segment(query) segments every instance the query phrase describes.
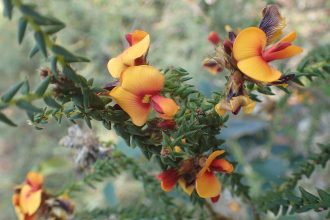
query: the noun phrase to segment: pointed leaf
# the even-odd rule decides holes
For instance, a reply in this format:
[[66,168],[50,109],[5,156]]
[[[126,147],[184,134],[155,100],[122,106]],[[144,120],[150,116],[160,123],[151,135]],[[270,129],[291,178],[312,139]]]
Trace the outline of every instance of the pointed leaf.
[[20,100],[16,102],[16,105],[20,108],[27,111],[27,112],[31,112],[32,114],[32,112],[41,113],[43,112],[42,109],[38,108],[30,103],[24,100]]
[[3,14],[4,16],[9,18],[10,20],[12,16],[13,5],[11,0],[3,0],[3,7],[4,5]]
[[16,94],[21,87],[22,87],[23,83],[22,81],[21,83],[19,83],[11,87],[8,91],[3,94],[1,98],[3,102],[9,102]]
[[62,106],[58,103],[52,98],[48,96],[44,97],[44,102],[49,106],[56,109],[60,109]]
[[39,31],[35,32],[34,36],[37,44],[39,48],[42,52],[45,57],[47,58],[47,51],[46,44],[43,32]]
[[42,80],[36,89],[35,92],[36,95],[40,97],[43,96],[48,87],[50,82],[51,76],[47,76],[43,81]]
[[28,80],[25,80],[23,83],[23,85],[21,91],[22,94],[25,95],[29,94],[30,90],[30,86]]
[[24,38],[27,26],[28,20],[23,17],[22,16],[19,20],[18,29],[18,43],[21,44]]
[[38,52],[39,52],[39,46],[36,44],[31,50],[29,54],[30,59],[31,58]]
[[7,116],[0,112],[0,121],[2,121],[2,122],[7,124],[8,125],[15,127],[18,126],[13,122],[7,117]]

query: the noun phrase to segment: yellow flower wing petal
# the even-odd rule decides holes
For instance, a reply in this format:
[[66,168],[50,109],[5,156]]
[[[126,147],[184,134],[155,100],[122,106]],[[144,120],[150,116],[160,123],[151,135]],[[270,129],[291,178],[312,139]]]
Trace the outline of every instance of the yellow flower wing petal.
[[183,189],[182,190],[190,196],[191,196],[192,193],[194,189],[195,188],[193,184],[188,186],[187,187],[186,181],[182,178],[181,177],[178,181],[179,186]]
[[288,58],[296,55],[303,52],[303,49],[301,47],[293,45],[291,45],[284,49],[276,52],[272,52],[269,56],[271,60],[282,59]]
[[126,90],[121,87],[116,87],[110,92],[110,96],[113,97],[120,107],[131,117],[132,121],[135,125],[140,126],[144,125],[146,123],[151,107],[150,109],[150,104],[146,104],[142,103],[141,99],[142,98],[138,96],[133,94]]
[[164,78],[163,74],[159,72],[159,70],[151,66],[147,65],[141,65],[139,66],[134,66],[127,68],[124,72],[122,76],[122,87],[126,90],[134,94],[138,95],[145,95],[147,94],[152,95],[159,92],[163,87],[165,78]]
[[238,68],[246,75],[251,78],[258,81],[265,82],[272,82],[279,79],[281,76],[281,72],[278,71],[273,69],[269,66],[267,62],[265,62],[260,56],[256,56],[251,58],[242,60],[237,63]]
[[108,70],[112,77],[116,78],[120,78],[122,72],[128,67],[123,63],[121,55],[118,55],[120,56],[110,59],[107,65]]
[[248,97],[246,97],[246,103],[244,107],[243,108],[243,112],[246,114],[251,114],[253,111],[256,105],[256,102],[252,100]]
[[135,44],[130,47],[123,52],[122,57],[123,63],[130,66],[134,65],[134,60],[146,54],[150,45],[150,37],[151,36],[147,35],[142,40]]
[[266,45],[267,40],[266,35],[261,29],[254,27],[250,27],[241,31],[236,38],[233,45],[233,52],[234,58],[238,61],[252,57],[256,56],[260,56],[262,52]]
[[215,197],[219,195],[221,191],[221,184],[215,175],[211,172],[207,171],[208,172],[204,172],[202,176],[197,177],[196,182],[196,191],[198,195],[202,198],[208,198]]
[[32,191],[34,190],[27,184],[23,186],[20,193],[19,204],[23,213],[29,215],[31,215],[35,213],[38,209],[41,203],[42,191],[41,189],[36,191]]
[[218,103],[215,107],[215,111],[219,114],[217,115],[224,116],[226,114],[227,110],[223,108],[222,109],[221,103]]
[[291,32],[286,35],[275,44],[281,43],[285,43],[284,42],[290,43],[295,40],[297,36],[296,32],[292,31],[294,32]]
[[200,176],[204,175],[204,174],[209,168],[213,161],[214,160],[219,156],[225,152],[224,150],[217,150],[215,151],[211,154],[210,154],[205,163],[203,167],[199,172],[197,175],[197,179]]

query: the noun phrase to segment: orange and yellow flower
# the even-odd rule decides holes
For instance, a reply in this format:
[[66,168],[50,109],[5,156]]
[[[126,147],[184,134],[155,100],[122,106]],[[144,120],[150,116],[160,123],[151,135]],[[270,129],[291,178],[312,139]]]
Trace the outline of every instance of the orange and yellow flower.
[[215,172],[217,172],[232,173],[234,168],[233,169],[233,165],[226,160],[224,159],[215,159],[219,156],[224,153],[224,150],[217,150],[212,153],[207,159],[202,167],[202,169],[198,172],[195,185],[197,194],[202,198],[218,198],[221,192],[221,184],[220,182],[215,175]]
[[142,65],[146,64],[146,58],[150,44],[150,38],[149,34],[143,31],[139,30],[135,30],[135,31],[126,35],[126,38],[130,46],[130,47],[126,49],[126,50],[116,57],[109,60],[108,64],[107,66],[110,73],[114,78],[118,78],[120,79],[122,74],[128,67]]
[[41,204],[42,200],[42,195],[43,191],[42,187],[43,183],[43,177],[40,173],[34,172],[29,172],[27,175],[25,183],[16,189],[15,193],[13,196],[12,201],[16,211],[17,215],[20,220],[30,220],[37,219],[35,215]]
[[125,71],[122,74],[121,84],[110,91],[110,96],[114,98],[117,103],[131,118],[133,123],[138,126],[145,125],[152,108],[157,112],[158,116],[164,119],[171,119],[177,112],[179,107],[174,101],[161,95],[161,90],[163,89],[165,77],[154,67],[147,65],[142,65],[136,66],[127,67]]
[[[178,183],[181,188],[190,196],[195,189],[197,193],[201,198],[211,198],[212,202],[216,202],[220,196],[221,190],[221,184],[215,175],[215,171],[216,172],[232,173],[234,168],[231,163],[224,159],[217,159],[217,157],[224,153],[224,150],[218,150],[210,154],[208,158],[204,157],[200,158],[198,163],[198,167],[194,167],[194,163],[192,159],[184,160],[178,169],[172,168],[161,173],[158,178],[161,182],[161,188],[167,192],[172,190],[174,186]],[[198,172],[195,172],[197,168]]]
[[249,27],[238,33],[233,45],[233,55],[237,63],[237,67],[247,76],[257,81],[266,82],[272,82],[277,80],[281,77],[282,73],[278,70],[270,66],[268,63],[274,60],[288,58],[296,55],[302,52],[302,48],[291,44],[296,37],[296,32],[289,33],[276,43],[268,47],[266,47],[280,37],[286,24],[284,19],[280,14],[276,6],[274,5],[268,5],[263,11],[263,18],[259,26],[260,27]]

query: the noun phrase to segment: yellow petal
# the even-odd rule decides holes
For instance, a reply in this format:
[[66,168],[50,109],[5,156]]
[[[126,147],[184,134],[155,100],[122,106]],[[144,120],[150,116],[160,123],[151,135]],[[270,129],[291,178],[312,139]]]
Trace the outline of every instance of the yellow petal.
[[203,175],[197,177],[196,182],[196,191],[198,195],[202,198],[208,198],[215,197],[219,195],[221,191],[221,184],[214,174],[212,172],[206,171],[208,172],[204,172]]
[[294,32],[291,32],[286,35],[280,40],[276,43],[278,44],[279,43],[287,42],[290,43],[295,40],[297,36],[296,32],[292,31]]
[[246,75],[251,78],[258,81],[265,82],[272,82],[279,79],[281,76],[281,72],[271,68],[268,64],[268,63],[263,60],[262,57],[256,56],[251,58],[242,60],[237,63],[238,68]]
[[124,72],[122,76],[122,87],[126,90],[136,95],[153,95],[160,92],[164,85],[164,81],[165,79],[162,73],[159,72],[159,70],[151,66],[147,65],[142,65],[138,66],[134,66],[127,68]]
[[269,56],[269,58],[270,60],[283,59],[291,57],[303,52],[303,49],[300,47],[293,45],[292,45],[282,50],[280,50],[276,52],[272,52]]
[[115,88],[111,90],[110,94],[115,100],[122,109],[131,117],[132,121],[135,125],[140,126],[144,125],[147,120],[150,110],[150,104],[146,104],[141,101],[142,97],[140,97],[126,90],[121,87],[115,87]]
[[32,190],[34,189],[29,186],[27,184],[23,186],[20,193],[19,204],[23,213],[29,215],[31,215],[35,213],[38,209],[41,203],[42,191],[41,189],[36,191]]
[[120,56],[110,59],[107,65],[108,69],[108,70],[112,76],[112,77],[116,78],[120,78],[120,77],[122,73],[127,67],[123,62],[121,56],[119,55]]
[[177,104],[170,98],[168,98],[158,95],[154,95],[156,96],[152,96],[151,101],[152,99],[152,105],[155,110],[162,118],[167,119],[171,119],[177,112],[179,108]]
[[215,151],[211,154],[210,154],[205,163],[203,167],[199,172],[197,176],[198,177],[204,175],[204,173],[208,170],[214,159],[225,152],[224,150],[217,150]]
[[179,186],[183,189],[182,190],[190,196],[191,196],[192,193],[194,189],[195,188],[193,184],[187,186],[186,181],[185,182],[184,178],[180,178],[178,181]]
[[254,27],[250,27],[241,31],[236,38],[234,42],[233,48],[233,52],[234,58],[238,61],[252,57],[256,56],[260,56],[262,52],[266,45],[267,39],[266,40],[266,35],[261,29]]
[[[220,116],[224,116],[226,113],[228,109],[223,107],[225,106],[223,104],[225,103],[222,101],[215,106],[215,110]],[[228,105],[229,104],[225,105],[230,108]],[[230,110],[231,112],[231,109]]]
[[256,105],[256,102],[252,100],[248,97],[246,97],[246,101],[247,99],[245,106],[243,108],[243,112],[246,114],[251,114],[253,111]]
[[150,36],[148,35],[141,40],[137,43],[133,45],[127,49],[123,52],[122,57],[123,63],[130,66],[134,65],[134,60],[145,55],[147,53],[150,43]]

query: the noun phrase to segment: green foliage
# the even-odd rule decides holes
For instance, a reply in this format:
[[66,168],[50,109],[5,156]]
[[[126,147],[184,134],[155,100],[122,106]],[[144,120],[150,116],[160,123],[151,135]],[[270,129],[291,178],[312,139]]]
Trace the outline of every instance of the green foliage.
[[330,157],[330,144],[324,145],[319,145],[321,152],[317,153],[313,153],[300,164],[297,169],[292,172],[291,176],[286,179],[281,185],[275,187],[271,191],[267,192],[260,198],[253,199],[258,203],[258,207],[265,212],[269,210],[273,212],[276,216],[280,211],[283,215],[287,214],[291,214],[305,212],[309,210],[313,210],[317,212],[328,210],[330,209],[329,200],[329,192],[322,190],[318,189],[319,196],[314,195],[310,193],[306,190],[300,186],[299,189],[301,193],[301,196],[296,195],[294,191],[298,184],[298,181],[302,179],[303,176],[310,177],[314,170],[317,164],[325,167]]
[[[229,117],[219,117],[214,110],[214,106],[224,95],[215,92],[211,98],[207,98],[192,85],[187,82],[192,79],[186,70],[179,68],[169,68],[164,70],[166,81],[163,95],[174,99],[180,106],[180,111],[175,117],[176,129],[167,129],[157,126],[158,120],[152,120],[142,127],[135,126],[124,111],[108,104],[113,100],[106,95],[101,95],[109,91],[93,85],[93,79],[88,79],[78,73],[72,63],[90,62],[87,58],[82,57],[55,43],[55,34],[65,27],[64,23],[55,18],[40,14],[35,7],[23,3],[19,0],[4,0],[4,15],[11,19],[14,7],[22,13],[18,23],[18,40],[20,44],[24,41],[28,26],[33,31],[35,44],[28,56],[32,57],[40,51],[49,63],[50,68],[46,70],[39,85],[31,92],[28,80],[18,83],[10,88],[1,96],[0,110],[15,106],[25,111],[36,129],[41,129],[41,125],[47,123],[52,118],[61,124],[63,116],[72,122],[83,119],[89,128],[93,120],[101,122],[106,129],[114,129],[125,141],[131,147],[138,147],[148,159],[156,158],[161,168],[176,167],[182,156],[173,152],[163,156],[161,152],[165,148],[172,149],[179,145],[186,154],[196,156],[219,149],[224,142],[218,136]],[[156,215],[160,219],[191,219],[195,210],[189,210],[183,207],[178,208],[174,198],[163,192],[154,176],[144,170],[132,159],[119,152],[114,152],[111,158],[97,160],[93,167],[93,172],[85,176],[84,183],[75,184],[68,189],[72,191],[79,189],[85,184],[92,185],[109,177],[115,177],[124,170],[129,171],[135,179],[141,181],[149,198],[158,204],[151,207],[138,206],[129,209],[121,206],[82,212],[77,215],[79,219],[103,219],[113,214],[122,219],[151,218]],[[288,214],[304,212],[309,210],[322,211],[329,209],[330,197],[329,191],[318,189],[318,195],[314,195],[298,185],[299,180],[304,176],[310,177],[318,163],[324,167],[330,157],[330,145],[320,145],[321,152],[312,154],[292,174],[285,182],[259,198],[251,198],[248,185],[244,185],[244,175],[236,172],[231,175],[222,175],[223,184],[231,189],[232,193],[243,197],[247,202],[256,204],[258,211],[263,212],[271,211],[275,214]],[[325,77],[330,71],[330,44],[310,52],[299,64],[294,82],[301,84],[302,77],[312,80],[316,77]],[[269,85],[252,85],[249,90],[268,95],[275,95]],[[12,126],[17,126],[6,115],[0,112],[0,121]],[[39,107],[33,102],[37,100],[43,100],[45,107]],[[204,203],[202,199],[193,197],[194,202]],[[277,85],[282,91],[289,92],[284,87]],[[293,191],[299,187],[300,196]],[[256,95],[251,94],[253,99],[258,100]],[[22,95],[17,95],[20,90]]]

